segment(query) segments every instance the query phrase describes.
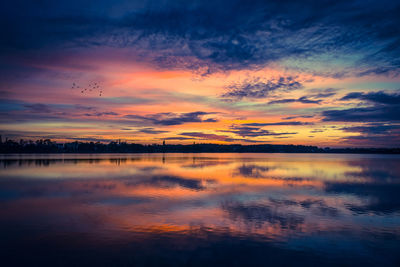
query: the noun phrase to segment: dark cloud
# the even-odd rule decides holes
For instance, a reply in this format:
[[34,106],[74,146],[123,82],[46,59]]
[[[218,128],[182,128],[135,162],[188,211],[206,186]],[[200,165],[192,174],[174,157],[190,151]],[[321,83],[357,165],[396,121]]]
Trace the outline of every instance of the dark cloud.
[[199,132],[184,132],[179,134],[180,135],[187,136],[199,138],[206,140],[215,140],[229,142],[239,141],[243,142],[254,143],[265,143],[265,141],[256,140],[248,139],[244,139],[232,138],[228,136],[224,135],[210,134]]
[[297,115],[295,116],[290,116],[282,118],[284,120],[288,120],[300,118],[312,118],[315,116],[313,115]]
[[353,100],[355,99],[367,101],[374,103],[380,104],[391,105],[399,105],[400,103],[400,93],[387,93],[383,91],[379,91],[375,92],[371,92],[367,93],[359,92],[352,92],[341,98],[341,100]]
[[332,88],[328,88],[323,90],[319,89],[313,89],[309,91],[313,92],[317,92],[315,93],[311,93],[307,95],[297,98],[293,98],[279,99],[271,101],[267,104],[281,104],[297,102],[307,104],[320,104],[324,100],[320,98],[327,98],[336,95],[336,93],[337,89]]
[[138,132],[148,134],[157,134],[166,133],[170,131],[160,130],[155,130],[154,128],[148,127],[147,128],[143,128],[136,131]]
[[[160,67],[171,68],[183,68],[198,71],[204,74],[224,70],[255,68],[269,63],[280,62],[289,67],[295,66],[288,59],[323,63],[327,56],[335,55],[335,59],[342,60],[357,75],[382,74],[398,72],[400,64],[399,57],[400,49],[398,45],[400,41],[399,18],[400,5],[397,1],[383,0],[379,2],[367,1],[338,1],[324,0],[316,2],[309,0],[299,2],[294,0],[280,1],[247,1],[241,0],[212,2],[196,1],[177,1],[173,3],[162,1],[134,1],[122,4],[117,2],[99,1],[95,4],[72,0],[55,4],[45,1],[37,5],[27,1],[2,5],[0,16],[2,42],[0,48],[3,55],[24,52],[54,50],[61,51],[66,48],[92,49],[98,47],[108,47],[127,48],[144,60],[149,60]],[[348,72],[328,69],[323,71],[309,64],[308,71],[319,71],[338,76]],[[349,60],[348,54],[357,54],[361,60]]]
[[240,83],[232,84],[226,87],[228,91],[222,95],[222,97],[229,98],[239,99],[246,98],[265,98],[270,94],[275,91],[289,91],[302,88],[304,86],[294,77],[289,76],[287,77],[282,77],[273,80],[263,81],[259,78],[256,78],[252,80],[246,80]]
[[89,106],[85,106],[78,104],[74,105],[74,106],[76,110],[80,110],[91,111],[96,109],[95,107]]
[[309,132],[311,133],[318,133],[325,132],[325,129],[315,129],[311,131]]
[[222,132],[226,132],[233,133],[240,136],[245,137],[250,137],[269,136],[273,136],[290,135],[297,134],[297,132],[283,132],[279,133],[263,129],[256,127],[245,126],[237,125],[232,125],[231,127],[230,125],[230,130],[219,130]]
[[339,89],[335,88],[327,88],[321,89],[319,88],[309,89],[310,94],[308,94],[308,97],[315,98],[327,98],[336,95]]
[[363,146],[386,147],[399,147],[400,141],[400,125],[396,124],[373,123],[370,123],[357,126],[350,126],[341,128],[342,131],[347,132],[353,133],[357,133],[360,135],[352,136],[348,136],[343,138],[343,142],[350,143],[354,145]]
[[275,126],[279,125],[284,126],[290,126],[307,125],[313,125],[313,123],[309,122],[291,121],[289,122],[284,122],[266,123],[251,123],[241,124],[244,126],[253,126],[257,127],[270,126]]
[[52,112],[52,109],[47,105],[38,103],[36,104],[27,104],[23,106],[27,108],[32,112],[39,113],[48,113]]
[[270,104],[281,104],[297,102],[307,104],[319,104],[323,101],[320,99],[309,99],[308,97],[304,96],[301,97],[296,99],[284,99],[274,100],[267,103]]
[[343,131],[348,132],[363,133],[361,134],[373,135],[384,134],[393,133],[400,134],[400,125],[396,124],[389,124],[375,123],[371,123],[373,124],[368,124],[360,126],[356,126],[344,127],[340,129]]
[[328,93],[320,93],[312,95],[310,95],[310,97],[319,98],[326,98],[336,95],[336,93],[335,92],[332,92]]
[[203,120],[203,122],[218,122],[218,120],[214,118],[211,118]]
[[210,134],[198,132],[184,132],[179,134],[185,136],[197,137],[205,139],[215,140],[226,141],[227,139],[231,139],[229,137],[222,135]]
[[400,106],[395,106],[391,107],[387,106],[373,106],[371,107],[366,107],[354,108],[338,110],[327,110],[322,112],[322,116],[324,116],[323,121],[331,121],[354,122],[389,122],[400,121]]
[[110,116],[115,116],[119,115],[118,113],[109,111],[110,112],[101,112],[89,113],[85,113],[84,115],[89,117],[93,116],[95,117]]
[[396,122],[400,121],[400,104],[400,94],[396,93],[388,93],[381,91],[376,92],[363,93],[357,92],[350,93],[340,99],[344,101],[349,100],[358,100],[365,101],[368,106],[364,107],[357,107],[348,109],[336,110],[327,110],[322,112],[322,116],[324,116],[324,121],[365,122]]
[[199,122],[217,122],[217,119],[211,118],[205,119],[201,118],[206,115],[215,114],[214,112],[208,112],[196,111],[198,112],[182,113],[174,113],[170,112],[166,113],[161,113],[153,114],[145,116],[133,115],[124,115],[125,118],[148,122],[158,125],[178,125],[186,123]]

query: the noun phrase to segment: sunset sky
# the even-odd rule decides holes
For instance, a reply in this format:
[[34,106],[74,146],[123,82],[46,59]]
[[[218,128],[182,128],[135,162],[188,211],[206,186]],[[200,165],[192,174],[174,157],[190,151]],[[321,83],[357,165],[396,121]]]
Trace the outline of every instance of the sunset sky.
[[400,0],[323,1],[168,1],[1,1],[0,6],[0,135],[14,140],[48,138],[61,142],[78,140],[107,142],[119,139],[124,141],[146,144],[166,142],[172,144],[210,143],[271,144],[296,144],[338,147],[400,147]]

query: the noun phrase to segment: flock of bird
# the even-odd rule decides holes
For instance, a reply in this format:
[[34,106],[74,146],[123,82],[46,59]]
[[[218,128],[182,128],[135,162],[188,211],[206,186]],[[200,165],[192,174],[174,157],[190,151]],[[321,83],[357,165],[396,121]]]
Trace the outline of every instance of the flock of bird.
[[97,82],[91,83],[86,87],[82,87],[77,84],[78,83],[73,82],[71,89],[80,89],[82,94],[85,93],[94,91],[98,91],[100,97],[101,95],[102,97],[103,92],[100,86]]

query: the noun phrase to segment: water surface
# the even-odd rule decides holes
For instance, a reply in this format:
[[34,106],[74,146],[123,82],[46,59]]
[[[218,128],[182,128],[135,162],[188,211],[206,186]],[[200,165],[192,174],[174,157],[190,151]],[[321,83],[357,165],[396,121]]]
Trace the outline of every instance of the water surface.
[[231,266],[248,265],[356,265],[400,265],[400,157],[395,155],[305,154],[98,154],[94,155],[76,154],[56,155],[0,155],[0,241],[1,259],[7,266],[26,265],[105,265],[109,266],[148,265],[227,265]]

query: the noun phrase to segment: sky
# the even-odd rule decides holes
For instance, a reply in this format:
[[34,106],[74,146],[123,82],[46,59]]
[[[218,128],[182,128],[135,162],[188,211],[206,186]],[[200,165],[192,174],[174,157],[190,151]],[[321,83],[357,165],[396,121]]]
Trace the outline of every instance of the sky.
[[145,144],[160,143],[164,140],[169,144],[216,143],[225,144],[294,144],[336,147],[400,147],[400,0],[362,1],[341,0],[299,1],[104,1],[22,1],[0,2],[0,135],[15,140],[49,138],[58,142],[83,141],[107,142],[117,140]]

